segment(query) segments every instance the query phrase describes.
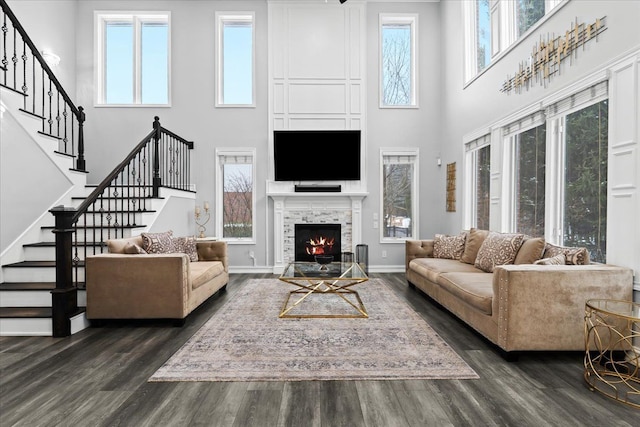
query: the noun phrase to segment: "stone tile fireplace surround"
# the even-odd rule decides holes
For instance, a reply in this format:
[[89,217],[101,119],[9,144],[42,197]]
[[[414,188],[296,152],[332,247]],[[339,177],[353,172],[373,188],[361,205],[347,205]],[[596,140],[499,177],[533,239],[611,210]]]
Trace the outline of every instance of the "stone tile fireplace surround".
[[341,224],[341,252],[353,252],[356,245],[362,243],[362,201],[368,194],[363,192],[323,193],[269,192],[268,196],[273,200],[273,234],[274,274],[280,274],[289,262],[294,261],[295,256],[294,243],[295,224]]

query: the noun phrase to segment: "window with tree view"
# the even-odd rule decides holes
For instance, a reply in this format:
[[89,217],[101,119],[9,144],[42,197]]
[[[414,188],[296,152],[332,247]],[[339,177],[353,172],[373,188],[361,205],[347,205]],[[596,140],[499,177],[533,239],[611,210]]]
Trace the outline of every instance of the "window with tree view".
[[489,0],[477,0],[476,19],[476,51],[477,67],[476,72],[479,72],[485,69],[491,62],[491,30],[490,7]]
[[515,197],[516,209],[516,231],[535,237],[543,237],[545,229],[545,171],[546,125],[542,124],[519,134],[515,136],[516,193]]
[[518,33],[518,38],[522,35],[545,15],[545,0],[518,0],[516,3],[516,22]]
[[218,155],[220,167],[220,179],[222,186],[222,200],[217,201],[221,204],[222,228],[221,232],[223,238],[232,240],[236,239],[240,240],[253,239],[254,235],[254,197],[253,186],[254,174],[253,153],[229,153]]
[[415,236],[414,230],[416,198],[416,168],[417,154],[412,154],[406,155],[383,155],[382,159],[383,163],[382,173],[383,209],[382,214],[384,227],[382,237],[391,239],[398,238],[410,238]]
[[567,115],[565,121],[564,207],[563,212],[563,241],[566,246],[583,246],[589,249],[591,260],[599,262],[606,262],[607,197],[608,135],[608,101],[605,100]]
[[490,229],[490,146],[488,145],[475,151],[475,173],[476,177],[475,208],[475,218],[476,228],[486,230]]
[[416,17],[412,16],[408,17],[382,16],[381,21],[380,35],[381,45],[381,106],[416,106],[415,83],[416,62],[415,53],[415,25]]

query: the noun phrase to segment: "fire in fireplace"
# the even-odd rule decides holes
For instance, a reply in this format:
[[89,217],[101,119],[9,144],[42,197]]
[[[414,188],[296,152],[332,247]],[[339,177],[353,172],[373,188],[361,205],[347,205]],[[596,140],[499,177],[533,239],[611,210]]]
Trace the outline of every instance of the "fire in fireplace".
[[295,224],[294,235],[295,242],[294,246],[295,256],[295,261],[314,261],[315,255],[333,255],[336,261],[340,260],[341,248],[341,224]]

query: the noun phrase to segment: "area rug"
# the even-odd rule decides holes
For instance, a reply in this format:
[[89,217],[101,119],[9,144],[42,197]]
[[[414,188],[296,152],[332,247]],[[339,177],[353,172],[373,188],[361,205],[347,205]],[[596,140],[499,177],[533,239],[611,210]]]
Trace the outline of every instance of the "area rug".
[[[251,279],[214,315],[159,369],[153,375],[148,381],[261,381],[347,380],[442,379],[477,379],[478,375],[412,308],[398,298],[382,279],[373,279],[355,286],[370,318],[278,318],[279,313],[288,294],[295,287],[274,279]],[[324,312],[336,314],[353,308],[335,295],[315,295],[298,307],[314,313]]]

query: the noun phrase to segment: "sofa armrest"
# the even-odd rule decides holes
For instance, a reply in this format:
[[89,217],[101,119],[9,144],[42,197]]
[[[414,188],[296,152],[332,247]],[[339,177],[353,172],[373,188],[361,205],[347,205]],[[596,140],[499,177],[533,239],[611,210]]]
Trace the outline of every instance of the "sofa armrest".
[[495,267],[493,281],[493,312],[498,314],[498,345],[507,351],[518,350],[584,350],[584,324],[585,302],[590,299],[610,299],[631,300],[633,292],[633,271],[627,268],[609,265],[595,264],[580,266],[522,264]]
[[203,261],[221,261],[225,270],[228,274],[228,266],[227,243],[223,241],[205,241],[203,242],[198,242],[196,243],[198,255],[198,260]]
[[186,254],[174,253],[172,254],[149,254],[139,255],[117,254],[102,254],[86,257],[87,312],[88,319],[119,318],[184,318],[189,312],[190,277],[189,258]]
[[420,258],[433,257],[433,240],[406,240],[405,245],[405,267],[408,271],[410,261],[416,258]]

